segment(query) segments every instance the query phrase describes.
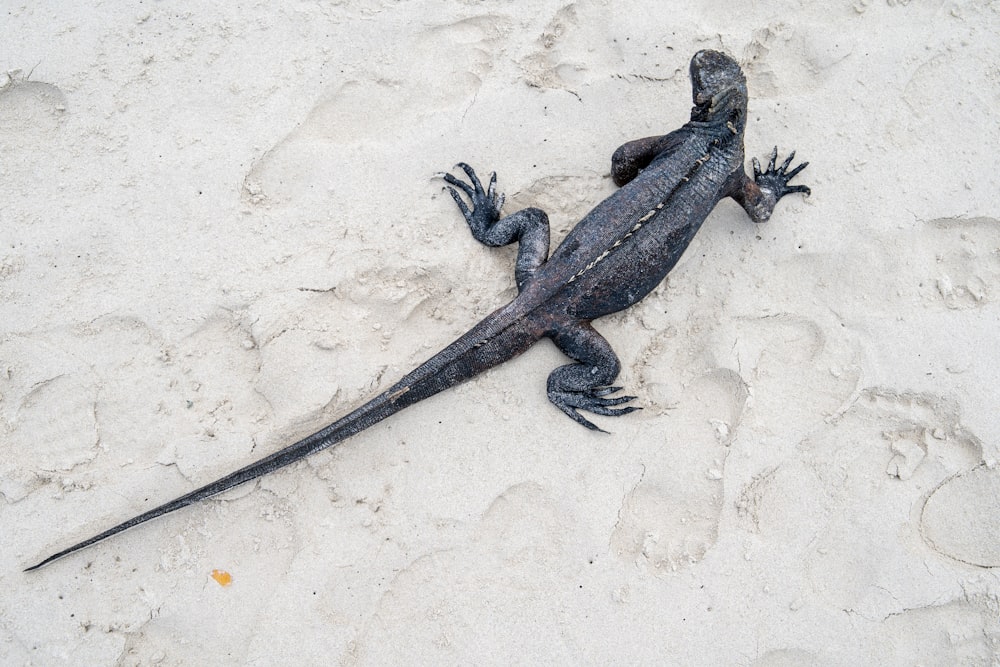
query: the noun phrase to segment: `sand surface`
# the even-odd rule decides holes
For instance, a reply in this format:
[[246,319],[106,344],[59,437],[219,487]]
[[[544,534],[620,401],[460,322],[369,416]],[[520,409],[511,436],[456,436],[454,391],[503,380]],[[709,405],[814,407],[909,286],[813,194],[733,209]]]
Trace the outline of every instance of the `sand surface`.
[[[0,665],[400,664],[1000,665],[1000,344],[1000,2],[858,0],[829,3],[345,1],[328,3],[186,3],[9,4],[0,55],[0,359]],[[621,419],[596,418],[612,435],[590,433],[570,422],[545,399],[545,377],[564,357],[546,341],[506,366],[425,402],[333,450],[26,575],[20,570],[45,555],[261,457],[324,424],[391,383],[513,295],[513,248],[493,250],[475,243],[435,174],[461,160],[498,173],[509,211],[536,205],[550,213],[554,243],[614,187],[608,175],[611,151],[627,140],[675,129],[689,114],[688,59],[700,48],[725,49],[743,62],[751,91],[747,155],[797,149],[814,194],[785,198],[768,224],[755,228],[732,201],[720,204],[667,281],[640,305],[597,323],[622,358],[621,381],[645,409]],[[228,587],[211,578],[215,569],[232,575]]]

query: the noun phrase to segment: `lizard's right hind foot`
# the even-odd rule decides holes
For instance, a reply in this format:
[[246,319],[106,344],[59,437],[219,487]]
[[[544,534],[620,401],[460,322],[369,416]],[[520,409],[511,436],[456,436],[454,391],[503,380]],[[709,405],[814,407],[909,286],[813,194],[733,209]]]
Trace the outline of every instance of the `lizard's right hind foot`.
[[620,362],[609,344],[588,322],[565,323],[550,333],[550,337],[560,350],[578,362],[553,369],[547,381],[547,393],[551,402],[574,421],[592,430],[605,432],[580,414],[579,409],[603,416],[621,416],[641,409],[633,406],[617,407],[633,400],[634,396],[608,397],[622,387],[610,386],[620,372]]
[[597,388],[589,391],[580,392],[556,390],[549,390],[548,395],[551,402],[573,420],[589,429],[601,432],[606,432],[581,415],[577,410],[583,410],[604,416],[620,416],[642,409],[635,406],[628,406],[621,408],[612,407],[634,400],[636,396],[626,396],[607,398],[608,394],[619,391],[622,387],[613,386]]

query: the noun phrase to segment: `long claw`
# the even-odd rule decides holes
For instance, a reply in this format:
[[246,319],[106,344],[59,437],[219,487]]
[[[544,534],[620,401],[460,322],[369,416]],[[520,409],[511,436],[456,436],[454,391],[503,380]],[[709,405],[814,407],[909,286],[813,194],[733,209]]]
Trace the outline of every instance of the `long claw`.
[[612,408],[595,406],[587,409],[589,412],[603,416],[621,416],[635,411],[640,409],[639,407],[629,406],[622,408]]
[[768,167],[768,171],[773,171],[775,170],[778,151],[777,146],[775,146],[772,151],[769,162]]
[[483,191],[482,185],[473,168],[465,162],[459,162],[455,167],[461,168],[467,175],[472,183],[475,193],[482,193]]
[[620,405],[628,402],[635,399],[635,396],[623,396],[621,397],[609,398],[605,398],[601,399],[600,405],[605,406],[611,406]]
[[592,408],[590,411],[603,416],[622,416],[642,409],[641,407],[635,406],[629,406],[622,408]]
[[454,188],[448,187],[448,190],[452,197],[455,201],[464,217],[468,218],[472,214],[459,194]]
[[752,160],[753,171],[754,175],[754,179],[757,180],[760,176],[762,174],[759,160],[755,157],[753,157]]
[[575,409],[569,406],[557,405],[564,413],[576,422],[589,429],[590,430],[604,433],[608,432],[600,428],[584,417]]
[[469,196],[471,197],[476,193],[473,187],[448,173],[444,173],[442,176],[443,180],[448,183],[459,188]]
[[786,174],[786,179],[790,180],[796,175],[800,172],[806,167],[808,166],[809,162],[807,161],[799,165]]
[[792,161],[795,155],[795,151],[793,150],[782,163],[778,171],[784,172],[788,168]]
[[497,176],[496,177],[496,172],[492,172],[487,191],[487,196],[490,200],[495,202],[495,198],[496,194],[495,192]]

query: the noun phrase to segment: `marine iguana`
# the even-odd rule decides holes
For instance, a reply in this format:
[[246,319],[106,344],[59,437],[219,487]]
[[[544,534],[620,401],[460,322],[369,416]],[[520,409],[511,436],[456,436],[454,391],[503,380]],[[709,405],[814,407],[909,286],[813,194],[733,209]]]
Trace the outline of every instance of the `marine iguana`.
[[690,67],[694,103],[690,121],[671,133],[627,142],[613,153],[611,175],[621,188],[586,214],[549,257],[549,227],[546,212],[533,207],[500,217],[504,196],[497,193],[495,172],[485,187],[468,164],[457,164],[469,181],[441,173],[475,240],[492,247],[519,242],[515,273],[518,295],[385,391],[322,430],[211,483],[58,552],[26,570],[33,570],[127,529],[262,476],[336,444],[411,405],[480,374],[524,352],[541,338],[548,338],[575,363],[557,367],[547,379],[549,401],[578,423],[592,430],[601,430],[578,411],[617,417],[639,408],[626,405],[634,396],[611,396],[622,388],[613,385],[621,366],[609,343],[590,324],[592,320],[630,307],[651,292],[674,266],[717,202],[729,196],[736,200],[756,224],[767,221],[780,197],[797,192],[809,194],[808,186],[788,184],[808,163],[790,169],[794,151],[778,167],[776,146],[764,171],[754,157],[752,179],[744,172],[744,141],[748,95],[744,74],[736,61],[721,52],[702,50],[693,56]]

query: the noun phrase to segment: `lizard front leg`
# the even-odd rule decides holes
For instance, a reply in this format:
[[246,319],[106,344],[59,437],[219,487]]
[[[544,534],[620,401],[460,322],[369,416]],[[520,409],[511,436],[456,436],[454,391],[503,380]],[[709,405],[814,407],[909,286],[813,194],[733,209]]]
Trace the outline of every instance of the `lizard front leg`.
[[664,150],[668,143],[668,135],[660,135],[635,140],[625,143],[615,150],[611,162],[611,175],[616,185],[623,186],[636,177],[642,170],[646,168],[657,155]]
[[[547,214],[539,208],[527,208],[504,217],[500,213],[505,197],[496,192],[496,173],[492,174],[489,184],[485,191],[473,169],[464,162],[456,165],[465,172],[471,183],[467,183],[447,173],[440,176],[453,187],[447,188],[466,220],[475,239],[488,246],[499,247],[517,241],[519,245],[515,269],[515,280],[520,291],[547,258],[549,247],[549,226]],[[456,188],[465,193],[472,202],[471,210],[464,201]]]
[[635,396],[606,397],[622,388],[610,385],[620,373],[620,363],[609,343],[587,322],[576,322],[562,325],[548,335],[562,352],[577,362],[556,368],[548,377],[547,391],[550,401],[576,422],[592,430],[604,431],[578,413],[578,409],[604,416],[619,416],[641,409],[631,406],[620,408],[613,407],[632,401]]
[[777,202],[784,196],[793,193],[800,192],[809,195],[811,191],[806,185],[788,185],[789,181],[806,167],[809,163],[805,162],[788,171],[795,154],[793,150],[778,168],[776,167],[777,147],[772,152],[767,170],[761,173],[760,164],[756,157],[752,160],[754,176],[753,181],[740,169],[741,179],[731,196],[740,204],[755,223],[763,223],[769,219]]

